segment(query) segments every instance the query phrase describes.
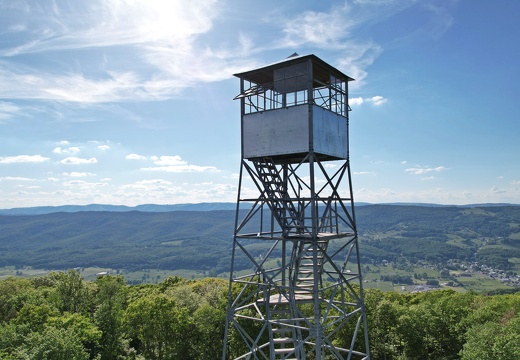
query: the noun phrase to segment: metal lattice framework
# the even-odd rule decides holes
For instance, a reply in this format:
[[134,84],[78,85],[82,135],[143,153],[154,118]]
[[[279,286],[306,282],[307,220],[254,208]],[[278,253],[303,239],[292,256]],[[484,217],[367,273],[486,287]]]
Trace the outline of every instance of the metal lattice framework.
[[[277,145],[269,144],[267,149],[252,149],[253,156],[246,154],[242,159],[232,255],[223,359],[369,359],[368,334],[364,307],[361,272],[348,153],[343,157],[314,151],[314,147],[319,147],[319,138],[307,151],[276,153]],[[292,93],[293,106],[307,106],[310,121],[321,114],[315,107],[325,108],[327,112],[333,112],[348,125],[346,81],[350,80],[311,54],[237,76],[242,79],[242,94],[237,97],[242,99],[242,120],[256,111],[249,104],[265,101],[269,87],[258,81],[244,91],[244,81],[258,80],[255,75],[296,64],[302,71],[295,76],[303,85],[278,87],[289,91],[276,93],[271,86],[271,93],[279,98],[284,107],[268,109],[273,112],[266,117],[252,118],[262,128],[262,119],[274,116],[279,121],[277,112],[287,108],[287,93]],[[244,150],[244,142],[261,140],[262,130],[255,129],[253,138],[243,130],[243,154],[249,150]],[[315,81],[325,69],[333,72],[328,83]],[[303,104],[298,101],[298,93],[305,94]],[[271,153],[264,156],[256,156],[256,152]]]

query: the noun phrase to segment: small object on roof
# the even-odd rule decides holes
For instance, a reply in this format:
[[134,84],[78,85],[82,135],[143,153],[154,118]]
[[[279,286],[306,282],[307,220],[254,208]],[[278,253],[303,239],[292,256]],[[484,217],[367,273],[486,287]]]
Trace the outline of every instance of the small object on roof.
[[297,57],[300,55],[298,53],[294,52],[293,54],[287,57],[288,58]]

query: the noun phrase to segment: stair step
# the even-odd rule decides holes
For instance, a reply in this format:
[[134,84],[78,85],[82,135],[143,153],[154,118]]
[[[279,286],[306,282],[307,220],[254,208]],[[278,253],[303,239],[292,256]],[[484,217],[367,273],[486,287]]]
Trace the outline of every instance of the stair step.
[[291,353],[295,351],[295,348],[284,348],[280,349],[274,349],[274,353],[277,354],[286,354]]
[[291,338],[287,337],[282,337],[284,338],[275,338],[273,339],[273,343],[278,344],[283,344],[292,343],[295,341]]
[[[308,269],[313,267],[315,265],[312,263],[300,263],[299,269],[308,270]],[[318,266],[319,268],[319,264],[317,264]]]

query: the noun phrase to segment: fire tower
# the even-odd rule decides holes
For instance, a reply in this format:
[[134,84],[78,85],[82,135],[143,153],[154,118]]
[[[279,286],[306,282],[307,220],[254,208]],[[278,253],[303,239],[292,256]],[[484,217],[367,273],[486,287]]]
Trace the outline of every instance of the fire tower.
[[350,169],[348,138],[348,82],[354,80],[313,55],[299,56],[295,54],[283,61],[236,75],[240,80],[240,94],[234,99],[240,99],[242,154],[232,255],[223,359],[369,359],[369,348]]

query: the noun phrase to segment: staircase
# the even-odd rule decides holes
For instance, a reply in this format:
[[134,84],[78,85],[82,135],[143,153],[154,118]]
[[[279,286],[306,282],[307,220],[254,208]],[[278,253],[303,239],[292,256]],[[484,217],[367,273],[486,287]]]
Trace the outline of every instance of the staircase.
[[[326,252],[328,245],[328,240],[312,239],[310,235],[311,231],[304,226],[304,212],[297,209],[302,207],[295,204],[287,189],[289,184],[284,180],[283,167],[277,167],[272,158],[265,157],[256,159],[253,162],[257,177],[262,185],[266,201],[274,218],[281,228],[283,236],[292,240],[294,245],[291,256],[290,275],[291,286],[286,295],[289,299],[281,295],[273,295],[270,299],[269,318],[270,336],[270,358],[275,359],[306,359],[302,343],[302,337],[300,321],[296,313],[290,309],[294,304],[311,302],[318,295],[315,286],[315,281],[321,287]],[[318,230],[323,231],[330,226],[330,211],[328,211],[329,216],[323,216]]]
[[292,320],[289,304],[286,299],[280,297],[279,302],[275,304],[271,310],[271,320],[270,324],[271,330],[271,359],[302,359],[300,350],[296,348],[296,340],[298,337],[296,333],[296,329],[293,325],[294,320]]
[[[313,293],[315,282],[315,277],[318,277],[318,286],[320,286],[322,282],[322,278],[325,255],[328,245],[328,241],[318,241],[314,244],[310,243],[301,242],[299,246],[298,253],[299,254],[295,268],[295,295],[299,297],[312,295]],[[316,257],[316,262],[317,274],[314,270],[314,257],[313,253],[315,248],[317,252]]]
[[303,230],[303,220],[300,213],[294,205],[288,193],[287,188],[278,169],[271,158],[261,158],[253,161],[257,174],[258,178],[261,182],[263,186],[269,206],[272,212],[274,217],[280,226],[282,230],[283,235],[286,236],[291,232],[301,233]]

